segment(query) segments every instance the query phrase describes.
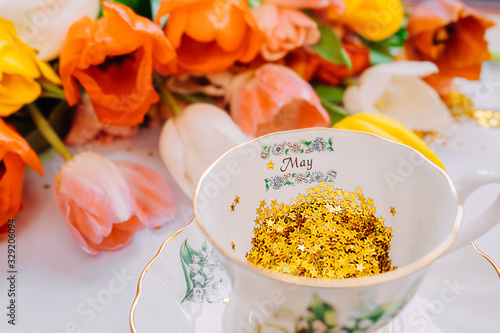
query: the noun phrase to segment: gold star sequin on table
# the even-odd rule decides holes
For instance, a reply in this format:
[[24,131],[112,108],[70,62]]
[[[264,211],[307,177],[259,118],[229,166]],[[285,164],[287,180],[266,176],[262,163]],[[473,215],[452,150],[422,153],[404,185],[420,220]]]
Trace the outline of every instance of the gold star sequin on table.
[[235,208],[240,201],[240,197],[236,195],[234,200],[230,207],[231,208],[231,212],[234,212],[235,210]]
[[269,171],[269,169],[274,169],[275,162],[274,164],[271,160],[267,165]]
[[373,204],[373,200],[364,196],[361,188],[357,188],[352,192],[335,188],[331,185],[322,182],[315,186],[307,189],[306,194],[300,194],[288,204],[279,203],[275,199],[269,204],[262,200],[257,210],[252,248],[246,255],[248,261],[253,264],[276,271],[294,275],[318,278],[347,278],[373,275],[394,269],[388,255],[392,233],[391,228],[386,228],[382,217],[375,216],[376,208]]
[[396,213],[395,207],[390,207],[390,214],[392,214],[394,216]]
[[235,250],[235,245],[233,241],[231,244],[232,250]]
[[231,301],[232,300],[227,297],[224,297],[222,302],[225,304],[229,304]]

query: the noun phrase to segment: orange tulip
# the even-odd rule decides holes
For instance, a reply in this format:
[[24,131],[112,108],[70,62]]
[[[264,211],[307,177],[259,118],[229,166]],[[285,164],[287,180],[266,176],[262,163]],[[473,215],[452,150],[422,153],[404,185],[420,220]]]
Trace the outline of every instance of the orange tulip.
[[357,75],[370,66],[369,48],[362,44],[346,42],[343,46],[350,58],[352,65],[352,70],[346,66],[328,61],[322,58],[318,55],[304,50],[300,50],[291,54],[287,58],[287,65],[299,74],[305,81],[310,81],[314,76],[331,85],[339,85],[342,79]]
[[326,17],[334,23],[346,26],[368,40],[379,41],[387,38],[391,36],[401,28],[404,17],[404,12],[402,4],[399,0],[345,0],[345,7],[334,6],[330,6],[326,13]]
[[54,192],[56,200],[71,234],[82,248],[89,254],[98,254],[100,250],[117,250],[130,243],[135,232],[143,229],[147,226],[156,228],[172,218],[175,207],[173,195],[167,184],[158,173],[153,170],[131,162],[117,161],[112,161],[101,155],[91,152],[85,152],[75,156],[64,164],[55,178]]
[[323,107],[319,98],[309,83],[300,78],[295,72],[284,66],[272,64],[266,64],[256,70],[245,72],[237,76],[233,85],[234,90],[230,94],[230,108],[233,119],[243,132],[254,137],[278,131],[297,129],[311,127],[322,127],[330,125],[330,118],[328,113]]
[[325,8],[330,6],[334,6],[342,10],[345,10],[345,4],[343,0],[263,0],[262,3],[268,3],[282,6],[290,8],[307,9],[318,9]]
[[478,80],[480,74],[482,61],[489,60],[491,56],[488,50],[488,44],[484,37],[486,29],[493,26],[494,22],[490,20],[480,13],[466,6],[462,2],[451,0],[438,0],[431,2],[425,2],[416,7],[408,19],[408,27],[409,37],[405,45],[406,55],[410,60],[424,60],[433,62],[439,67],[439,72],[428,77],[426,81],[442,93],[448,93],[451,87],[451,79],[457,76],[472,80]]
[[264,4],[254,9],[254,15],[257,21],[259,27],[263,32],[265,36],[265,43],[263,44],[260,52],[263,58],[268,61],[275,61],[281,59],[289,52],[294,49],[304,46],[316,44],[322,36],[315,21],[298,9],[292,8],[281,7],[271,4]]
[[38,157],[23,137],[16,132],[11,126],[7,124],[0,118],[0,234],[4,234],[7,230],[7,225],[8,219],[13,218],[22,208],[22,202],[23,180],[25,169],[25,163],[27,164],[41,175],[43,174],[43,169],[40,161]]
[[164,66],[162,70],[174,73],[190,72],[211,73],[219,72],[229,67],[237,61],[247,63],[254,59],[259,52],[262,42],[262,35],[258,28],[248,4],[246,0],[163,0],[156,16],[157,23],[165,16],[169,15],[164,30],[165,35],[177,51],[178,57],[168,66]]
[[162,64],[166,64],[175,57],[175,53],[162,31],[155,23],[143,17],[137,15],[129,8],[119,3],[102,1],[104,16],[94,21],[86,17],[81,19],[71,26],[60,56],[60,73],[63,83],[64,92],[70,105],[75,105],[80,99],[79,82],[87,92],[101,123],[116,125],[136,125],[142,122],[145,115],[151,104],[155,103],[160,99],[153,86],[152,71]]

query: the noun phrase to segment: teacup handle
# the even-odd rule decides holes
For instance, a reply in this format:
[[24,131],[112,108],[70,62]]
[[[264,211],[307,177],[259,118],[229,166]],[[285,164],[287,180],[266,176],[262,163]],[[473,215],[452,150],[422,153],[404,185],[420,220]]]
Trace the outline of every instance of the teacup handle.
[[[474,220],[469,222],[461,227],[458,233],[456,240],[446,253],[452,252],[468,244],[478,238],[496,225],[500,220],[500,194],[493,203],[479,216]],[[470,194],[482,186],[493,183],[500,183],[500,170],[488,170],[481,169],[468,172],[455,182],[459,198],[464,202]]]

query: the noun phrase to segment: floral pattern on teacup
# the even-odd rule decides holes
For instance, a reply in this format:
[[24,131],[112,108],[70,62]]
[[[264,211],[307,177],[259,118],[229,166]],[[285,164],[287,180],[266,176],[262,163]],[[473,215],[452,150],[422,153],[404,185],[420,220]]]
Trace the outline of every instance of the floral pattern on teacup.
[[389,311],[387,306],[373,304],[370,306],[365,306],[359,309],[357,314],[350,319],[347,325],[340,326],[337,319],[337,312],[334,306],[320,299],[318,296],[314,295],[312,300],[306,311],[302,314],[295,314],[290,309],[282,308],[275,314],[273,319],[268,324],[268,325],[279,329],[284,332],[291,333],[328,333],[332,332],[339,333],[366,332],[375,324],[387,317]]
[[278,190],[285,186],[295,186],[295,184],[310,184],[324,182],[329,184],[333,184],[338,172],[332,169],[325,172],[320,171],[288,173],[284,175],[280,176],[278,175],[267,178],[264,179],[266,186],[266,192],[271,188],[275,190]]
[[185,295],[181,303],[188,301],[196,303],[220,303],[224,296],[225,288],[223,284],[223,269],[213,249],[208,251],[206,239],[203,243],[201,249],[197,251],[190,247],[186,239],[181,246],[180,251],[180,257],[187,287]]
[[306,154],[314,152],[319,152],[334,151],[333,144],[333,140],[331,137],[327,140],[321,137],[318,137],[313,140],[309,141],[302,139],[298,141],[277,143],[268,146],[266,145],[262,145],[261,156],[262,159],[266,159],[272,156],[285,156],[293,154]]

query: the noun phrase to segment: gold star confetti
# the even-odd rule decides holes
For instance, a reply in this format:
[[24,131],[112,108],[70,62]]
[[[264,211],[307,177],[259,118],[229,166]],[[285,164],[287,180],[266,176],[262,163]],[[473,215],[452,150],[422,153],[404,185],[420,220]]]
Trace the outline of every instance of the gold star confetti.
[[390,207],[390,213],[394,216],[396,213],[395,207]]
[[273,169],[275,164],[276,163],[274,163],[271,161],[267,164],[268,170],[271,169]]
[[232,300],[227,297],[224,297],[222,302],[225,304],[229,304],[231,301]]
[[279,203],[274,199],[269,206],[263,199],[257,211],[251,250],[246,255],[248,261],[253,264],[276,271],[294,275],[318,278],[347,278],[373,275],[394,269],[388,255],[393,229],[384,227],[384,218],[375,216],[376,209],[371,198],[365,198],[360,187],[351,192],[335,188],[325,183],[320,184],[307,189],[307,194],[300,194],[288,204]]
[[500,112],[496,111],[479,109],[475,107],[471,99],[463,94],[457,92],[453,92],[448,94],[444,101],[448,106],[452,115],[456,118],[460,120],[461,117],[476,119],[477,123],[483,128],[500,127]]
[[233,241],[231,244],[232,250],[235,250],[235,245]]
[[236,196],[234,200],[235,205],[237,205],[239,203],[240,197]]
[[235,204],[234,203],[229,207],[231,208],[231,212],[234,212],[235,208]]

